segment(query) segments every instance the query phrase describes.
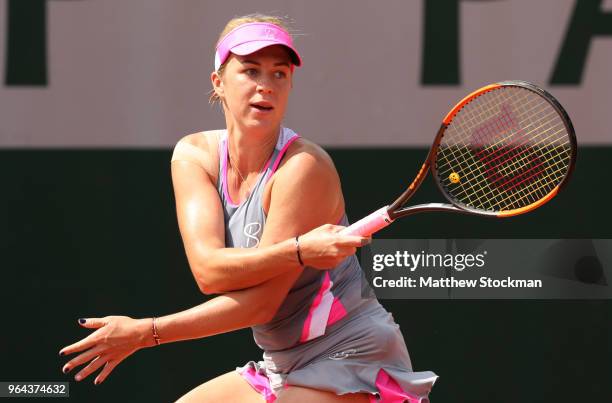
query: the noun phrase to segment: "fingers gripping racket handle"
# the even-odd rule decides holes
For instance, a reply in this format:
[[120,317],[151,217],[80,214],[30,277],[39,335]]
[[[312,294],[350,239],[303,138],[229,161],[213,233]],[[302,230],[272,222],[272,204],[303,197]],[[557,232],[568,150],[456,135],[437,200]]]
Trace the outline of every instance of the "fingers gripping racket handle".
[[384,228],[394,221],[389,216],[387,212],[388,206],[385,206],[349,226],[341,231],[340,234],[351,235],[355,235],[368,236]]

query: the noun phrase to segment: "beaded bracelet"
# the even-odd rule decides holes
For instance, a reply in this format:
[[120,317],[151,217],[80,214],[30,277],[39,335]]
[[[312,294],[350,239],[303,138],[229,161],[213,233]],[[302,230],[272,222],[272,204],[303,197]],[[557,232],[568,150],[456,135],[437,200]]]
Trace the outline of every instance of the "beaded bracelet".
[[160,345],[160,338],[157,330],[156,321],[156,317],[153,317],[152,320],[152,328],[153,336],[156,345]]

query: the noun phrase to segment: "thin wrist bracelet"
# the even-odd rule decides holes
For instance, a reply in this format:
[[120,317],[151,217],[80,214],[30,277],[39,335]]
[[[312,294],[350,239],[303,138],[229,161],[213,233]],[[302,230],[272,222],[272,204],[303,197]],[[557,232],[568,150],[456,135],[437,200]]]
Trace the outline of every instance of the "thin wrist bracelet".
[[304,263],[301,257],[299,242],[299,235],[295,237],[295,242],[297,258],[299,262],[299,263],[303,268],[304,264]]
[[156,317],[153,317],[152,320],[152,331],[154,340],[156,345],[160,345],[160,338],[157,330],[156,321]]

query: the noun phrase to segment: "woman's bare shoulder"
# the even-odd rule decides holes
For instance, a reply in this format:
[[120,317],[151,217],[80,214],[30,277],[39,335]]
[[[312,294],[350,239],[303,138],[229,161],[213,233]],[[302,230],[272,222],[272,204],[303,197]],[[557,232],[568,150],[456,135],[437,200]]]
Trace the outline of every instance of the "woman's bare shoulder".
[[301,137],[293,143],[289,148],[283,162],[288,164],[293,167],[305,165],[315,164],[324,170],[330,170],[335,172],[335,167],[331,158],[327,152],[319,145],[307,139]]
[[218,144],[219,140],[224,130],[210,130],[208,131],[204,131],[188,134],[182,137],[178,142],[183,142],[195,146],[199,148],[203,151],[208,153],[211,149],[216,151]]
[[299,186],[300,184],[311,186],[314,184],[331,186],[339,188],[340,182],[334,163],[328,153],[320,146],[315,143],[301,137],[292,144],[288,149],[277,171],[274,176],[278,179],[283,178]]
[[[293,198],[295,194],[304,203],[316,203],[327,206],[329,210],[330,217],[328,222],[338,222],[344,211],[344,203],[342,195],[340,179],[331,158],[323,148],[315,143],[301,137],[292,143],[269,184],[281,190],[277,193],[286,205],[286,197]],[[272,188],[269,193],[263,200],[266,213],[271,205]],[[304,192],[305,188],[309,191]]]
[[[300,199],[304,201],[310,197],[318,197],[316,203],[321,203],[330,206],[332,211],[330,221],[336,223],[344,212],[344,203],[342,195],[340,179],[331,158],[323,148],[315,143],[301,137],[290,145],[278,169],[273,175],[268,184],[268,189],[264,193],[263,201],[264,211],[268,213],[272,200],[272,188],[281,189],[276,194],[282,197],[286,197],[295,194],[300,195]],[[305,194],[303,189],[309,189]]]
[[203,168],[214,182],[218,175],[218,146],[223,130],[212,130],[193,133],[183,136],[176,144],[171,161],[185,161],[193,163]]

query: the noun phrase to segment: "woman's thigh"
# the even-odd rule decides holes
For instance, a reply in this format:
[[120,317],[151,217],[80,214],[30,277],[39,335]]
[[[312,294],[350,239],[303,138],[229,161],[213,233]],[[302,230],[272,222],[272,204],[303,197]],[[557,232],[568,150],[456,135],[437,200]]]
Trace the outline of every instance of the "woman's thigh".
[[242,376],[235,371],[233,371],[215,378],[200,385],[178,399],[176,403],[216,403],[220,402],[227,403],[260,403],[264,402],[263,396],[253,389]]
[[337,395],[334,393],[308,388],[294,386],[290,386],[280,392],[278,398],[275,403],[297,403],[306,402],[329,403],[370,403],[370,395],[363,393],[356,393],[341,395]]

